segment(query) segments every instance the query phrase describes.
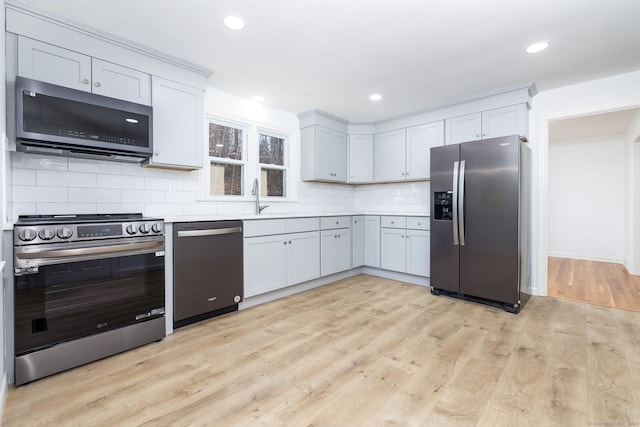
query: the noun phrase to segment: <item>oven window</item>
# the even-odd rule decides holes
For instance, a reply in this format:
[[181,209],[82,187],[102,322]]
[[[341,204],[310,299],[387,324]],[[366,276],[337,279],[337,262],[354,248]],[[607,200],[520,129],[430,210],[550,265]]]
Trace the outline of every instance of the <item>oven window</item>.
[[153,254],[146,254],[60,264],[40,267],[38,273],[16,277],[15,310],[15,326],[16,354],[23,354],[73,339],[129,325],[157,317],[164,312],[164,257]]

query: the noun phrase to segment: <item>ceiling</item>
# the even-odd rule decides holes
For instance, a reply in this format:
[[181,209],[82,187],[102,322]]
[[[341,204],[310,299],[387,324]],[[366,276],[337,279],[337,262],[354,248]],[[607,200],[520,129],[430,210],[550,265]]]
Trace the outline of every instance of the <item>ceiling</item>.
[[[369,122],[535,84],[539,91],[640,69],[640,0],[409,0],[120,0],[98,1],[76,0],[27,0],[21,2],[213,70],[207,82],[210,86],[247,98],[258,94],[266,97],[266,104],[296,113],[316,108],[354,122]],[[247,24],[244,30],[235,33],[221,26],[222,17],[230,13],[242,16]],[[550,40],[550,48],[539,54],[526,54],[523,49],[538,40]],[[373,93],[382,93],[382,101],[374,102],[367,98]]]

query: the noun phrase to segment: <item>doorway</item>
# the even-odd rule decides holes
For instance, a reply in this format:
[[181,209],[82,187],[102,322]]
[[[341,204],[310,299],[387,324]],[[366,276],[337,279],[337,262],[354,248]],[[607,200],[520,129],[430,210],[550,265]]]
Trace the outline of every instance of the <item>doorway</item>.
[[638,112],[638,108],[633,108],[559,120],[549,121],[548,176],[548,295],[556,297],[640,312],[640,276],[630,276],[623,264],[625,255],[628,251],[631,204],[630,175],[627,146],[630,142],[624,139],[630,124]]

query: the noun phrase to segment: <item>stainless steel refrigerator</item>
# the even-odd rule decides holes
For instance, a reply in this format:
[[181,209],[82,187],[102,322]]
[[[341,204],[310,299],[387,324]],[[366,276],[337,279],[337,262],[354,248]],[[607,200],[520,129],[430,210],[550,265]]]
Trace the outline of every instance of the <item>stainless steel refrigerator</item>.
[[528,219],[529,199],[528,177],[529,149],[519,136],[508,136],[439,147],[431,148],[431,264],[430,283],[432,293],[438,295],[442,293],[499,306],[510,312],[518,313],[528,297],[530,271],[528,265],[529,223]]

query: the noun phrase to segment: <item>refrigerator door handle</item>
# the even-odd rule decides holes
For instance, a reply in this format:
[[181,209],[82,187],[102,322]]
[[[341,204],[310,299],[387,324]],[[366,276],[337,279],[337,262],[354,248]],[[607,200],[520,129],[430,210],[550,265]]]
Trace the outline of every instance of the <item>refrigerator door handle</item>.
[[459,186],[459,194],[458,192],[459,199],[458,203],[459,207],[459,233],[460,245],[463,246],[465,245],[465,232],[464,207],[465,185],[465,160],[460,161]]
[[452,189],[453,187],[452,203],[453,239],[454,245],[459,245],[458,224],[458,180],[459,162],[455,160],[453,167],[453,182]]

